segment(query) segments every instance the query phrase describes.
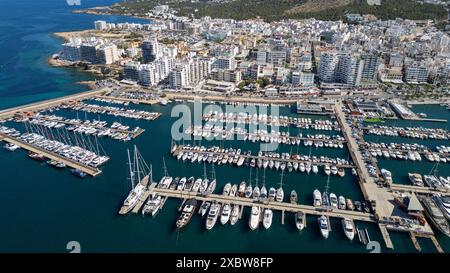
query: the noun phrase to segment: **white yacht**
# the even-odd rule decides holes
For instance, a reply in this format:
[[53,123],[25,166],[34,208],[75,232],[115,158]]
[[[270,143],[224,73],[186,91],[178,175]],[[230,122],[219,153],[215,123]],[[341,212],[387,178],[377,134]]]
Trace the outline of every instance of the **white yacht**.
[[231,213],[231,207],[228,203],[223,206],[222,211],[220,218],[221,224],[224,225],[229,221]]
[[322,216],[318,218],[319,225],[320,231],[323,237],[326,239],[328,238],[330,230],[329,221],[328,223],[328,218],[326,216],[322,215]]
[[322,196],[319,190],[315,189],[313,193],[314,205],[316,207],[318,207],[322,205]]
[[249,226],[251,230],[254,230],[258,228],[260,220],[261,209],[257,206],[252,206],[250,219],[249,220]]
[[282,188],[283,187],[279,187],[276,192],[276,195],[275,200],[278,202],[283,202],[284,196],[284,192]]
[[230,224],[233,225],[238,221],[239,217],[240,208],[239,205],[233,205],[233,208],[231,212],[230,220]]
[[324,171],[326,175],[330,175],[331,173],[330,165],[326,164],[324,167]]
[[263,219],[263,225],[265,229],[269,229],[272,223],[273,213],[273,211],[272,210],[267,208],[267,209],[264,210]]
[[230,193],[231,187],[232,187],[231,183],[227,183],[224,187],[223,191],[223,195],[229,195]]
[[271,200],[275,200],[276,195],[276,191],[275,188],[271,187],[270,187],[268,195],[270,201]]
[[232,197],[236,196],[237,190],[237,188],[238,190],[237,185],[233,185],[231,188],[229,195],[229,196],[233,196]]
[[355,235],[355,230],[354,223],[351,219],[345,218],[343,218],[342,221],[342,225],[344,232],[346,236],[349,240],[353,240]]
[[331,205],[333,209],[338,209],[338,201],[337,197],[334,193],[330,193],[330,197],[329,195]]
[[302,230],[304,229],[306,220],[305,215],[303,212],[299,211],[300,212],[296,212],[295,217],[295,223],[298,230]]
[[210,207],[206,221],[206,229],[209,230],[213,228],[215,224],[220,213],[220,211],[221,205],[218,203],[212,203]]
[[447,220],[450,220],[450,197],[448,196],[442,196],[437,195],[433,196],[433,199],[440,209],[444,215]]

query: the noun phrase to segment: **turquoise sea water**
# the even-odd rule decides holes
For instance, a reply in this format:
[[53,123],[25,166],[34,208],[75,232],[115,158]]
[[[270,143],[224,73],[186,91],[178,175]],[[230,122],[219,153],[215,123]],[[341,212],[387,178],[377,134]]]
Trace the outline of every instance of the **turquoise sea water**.
[[[119,216],[117,212],[128,192],[130,186],[127,180],[126,150],[136,144],[147,162],[153,165],[155,180],[159,180],[163,173],[161,158],[165,157],[169,173],[173,176],[202,176],[204,166],[190,163],[182,164],[169,155],[171,140],[170,128],[176,117],[171,117],[172,106],[129,106],[134,108],[162,112],[162,117],[152,122],[136,121],[124,118],[119,120],[131,126],[139,126],[147,130],[141,137],[126,143],[105,139],[99,141],[112,159],[102,168],[103,174],[96,178],[77,179],[66,170],[59,171],[29,159],[24,151],[10,152],[0,149],[0,170],[2,177],[0,184],[0,206],[3,210],[3,219],[0,228],[0,252],[34,251],[39,252],[67,252],[66,245],[68,241],[79,241],[83,252],[368,252],[357,240],[349,243],[343,234],[339,218],[331,220],[333,230],[327,241],[321,238],[316,217],[308,217],[307,228],[299,233],[295,228],[292,215],[286,214],[285,224],[281,225],[281,215],[275,211],[273,224],[270,230],[250,231],[247,224],[249,211],[245,211],[243,218],[234,227],[217,224],[212,231],[205,231],[204,222],[197,214],[182,232],[176,232],[174,227],[179,200],[169,200],[162,211],[154,218],[139,215]],[[74,81],[90,79],[89,75],[68,70],[49,68],[46,63],[47,56],[59,50],[60,41],[51,36],[51,32],[91,28],[94,20],[102,18],[112,21],[132,21],[126,18],[70,14],[71,9],[64,0],[26,1],[7,0],[0,11],[0,42],[3,49],[0,54],[1,66],[0,109],[47,98],[82,91],[84,87],[73,85]],[[325,174],[307,175],[298,173],[287,173],[284,179],[284,187],[286,196],[293,189],[298,191],[300,203],[311,204],[312,200],[311,193],[316,187],[323,192],[326,182]],[[356,180],[348,172],[344,178],[331,177],[330,182],[331,191],[356,200],[363,198]],[[215,167],[218,180],[218,190],[227,182],[238,183],[249,178],[249,169],[221,165]],[[391,233],[396,252],[416,252],[407,234]],[[335,149],[307,149],[301,146],[298,153],[348,158],[348,151]],[[429,168],[421,163],[402,163],[395,165],[395,176],[401,176],[411,168]],[[235,141],[222,144],[256,152],[259,147],[257,143]],[[375,225],[357,222],[360,228],[368,227],[371,239],[384,244]],[[280,179],[279,172],[269,170],[266,174],[266,186],[277,186]],[[419,239],[424,252],[435,252],[431,241]],[[438,235],[438,239],[446,252],[450,251],[450,240]],[[102,115],[86,114],[87,119],[118,120]],[[424,107],[421,112],[426,110],[449,114],[444,108]],[[76,118],[76,113],[62,110],[55,114]],[[90,6],[102,5],[112,1],[89,1]],[[290,108],[284,108],[281,113],[294,115]],[[388,161],[379,163],[393,166],[398,163]],[[283,145],[279,150],[288,152],[291,148]],[[20,124],[6,124],[23,129]],[[203,145],[221,144],[203,142]],[[392,142],[405,140],[392,138]],[[263,180],[259,172],[259,181]]]

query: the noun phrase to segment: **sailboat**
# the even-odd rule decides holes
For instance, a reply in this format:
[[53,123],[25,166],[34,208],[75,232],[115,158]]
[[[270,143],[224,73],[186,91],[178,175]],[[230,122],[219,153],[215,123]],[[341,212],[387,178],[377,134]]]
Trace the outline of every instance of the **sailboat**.
[[258,169],[256,169],[255,187],[253,189],[252,197],[255,199],[259,198],[260,194],[260,188],[258,186]]
[[[134,151],[133,162],[131,162],[130,152],[127,149],[128,156],[130,175],[130,179],[132,188],[124,202],[118,214],[126,214],[134,208],[145,191],[149,182],[149,177],[151,174],[151,170],[145,162],[138,150],[136,146],[134,146]],[[141,178],[144,174],[144,176],[141,180]]]
[[264,168],[263,180],[263,184],[260,191],[260,197],[263,199],[267,198],[267,190],[265,186],[265,170]]
[[277,189],[275,199],[278,202],[283,202],[284,196],[284,192],[282,187],[282,183],[284,171],[283,173],[282,171],[281,176],[280,183],[280,187]]

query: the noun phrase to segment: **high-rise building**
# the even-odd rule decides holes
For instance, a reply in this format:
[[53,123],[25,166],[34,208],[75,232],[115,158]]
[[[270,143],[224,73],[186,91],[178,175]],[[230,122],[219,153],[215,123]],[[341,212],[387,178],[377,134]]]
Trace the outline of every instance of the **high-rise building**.
[[62,45],[62,51],[61,58],[68,61],[75,62],[80,60],[81,59],[80,50],[80,46],[79,44],[71,43],[66,43]]
[[213,62],[212,67],[214,69],[218,69],[233,70],[235,69],[237,65],[235,60],[234,58],[224,57],[219,57]]
[[101,64],[111,64],[115,62],[119,59],[118,53],[116,45],[112,44],[101,45],[97,50],[97,62]]
[[135,62],[130,62],[125,65],[124,68],[123,78],[127,80],[131,80],[137,82],[139,81],[139,70],[140,64]]
[[303,72],[297,71],[293,71],[291,77],[291,82],[293,85],[297,85],[305,87],[310,87],[314,85],[314,74],[312,73]]
[[89,62],[94,64],[97,63],[97,50],[99,47],[100,46],[96,43],[82,43],[80,47],[80,59],[83,61]]
[[421,62],[411,62],[407,64],[405,63],[404,81],[410,83],[426,83],[428,80],[429,70],[425,63]]
[[177,66],[170,72],[169,79],[169,84],[171,88],[176,89],[182,89],[188,86],[189,86],[189,82],[188,67],[186,64],[181,64]]
[[156,38],[153,37],[153,38],[146,40],[143,42],[141,47],[143,59],[143,63],[150,63],[161,56],[161,49],[158,42]]
[[139,72],[138,70],[139,76],[139,82],[141,85],[148,86],[155,86],[157,83],[155,76],[155,69],[153,65],[154,64],[144,64],[139,67]]
[[335,52],[323,52],[320,56],[320,60],[319,77],[321,82],[330,83],[331,83],[336,81],[336,72],[338,67],[339,61],[339,55]]
[[233,70],[217,69],[213,69],[211,72],[210,78],[213,80],[218,81],[222,81],[235,83],[239,83],[241,80],[241,72],[238,70]]

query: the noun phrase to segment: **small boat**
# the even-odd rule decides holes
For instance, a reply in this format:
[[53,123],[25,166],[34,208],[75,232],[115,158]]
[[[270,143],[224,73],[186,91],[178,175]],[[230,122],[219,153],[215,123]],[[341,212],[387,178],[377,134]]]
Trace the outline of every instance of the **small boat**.
[[338,173],[338,169],[334,164],[331,168],[331,172],[334,176],[335,175]]
[[84,172],[78,169],[73,168],[69,171],[71,171],[71,173],[80,178],[82,178],[86,177],[87,174]]
[[227,183],[223,188],[223,190],[222,194],[225,195],[229,195],[230,193],[231,187],[231,183]]
[[297,193],[295,190],[292,190],[290,194],[290,201],[292,204],[296,204],[298,202],[298,198]]
[[215,202],[211,204],[206,221],[206,229],[209,230],[213,228],[216,222],[218,217],[219,217],[221,205],[219,203]]
[[382,175],[386,181],[386,182],[391,183],[392,183],[392,174],[389,170],[385,169],[381,169],[381,173]]
[[28,156],[31,158],[38,161],[45,161],[46,159],[44,155],[43,154],[33,153],[35,152],[30,152],[29,151]]
[[246,188],[244,193],[244,197],[249,198],[251,198],[252,197],[253,189],[250,183]]
[[355,168],[352,168],[351,171],[353,176],[357,176],[357,172]]
[[245,196],[246,184],[246,182],[244,181],[242,181],[239,186],[238,191],[238,196],[243,197]]
[[299,211],[295,213],[295,223],[298,230],[303,230],[305,226],[306,218],[304,213],[300,211]]
[[345,210],[346,208],[346,199],[341,195],[340,197],[339,195],[338,202],[338,208],[342,210]]
[[268,195],[270,201],[271,200],[275,200],[276,195],[276,191],[275,188],[271,187],[270,187]]
[[190,177],[186,182],[185,186],[184,187],[184,191],[191,191],[194,183],[195,178],[194,177]]
[[344,177],[345,176],[345,172],[344,168],[338,168],[338,174],[340,177]]
[[370,208],[369,204],[365,201],[362,201],[361,204],[364,212],[369,213],[370,213]]
[[330,196],[329,197],[331,205],[333,209],[338,209],[338,201],[337,197],[334,193],[330,193]]
[[18,145],[12,143],[8,143],[4,145],[4,148],[9,151],[14,151],[20,148]]
[[348,210],[354,210],[354,205],[352,200],[350,199],[346,199],[346,206]]
[[249,226],[251,230],[255,230],[258,228],[260,220],[261,209],[257,206],[252,206],[250,219],[249,220]]
[[46,162],[48,163],[46,164],[48,164],[53,167],[55,168],[62,169],[60,168],[64,168],[66,167],[65,163],[58,161],[54,160],[50,160]]
[[216,181],[215,179],[211,181],[207,187],[205,193],[208,194],[212,194],[214,191],[216,187]]
[[233,196],[232,197],[236,196],[237,190],[237,185],[232,185],[231,189],[229,193],[229,196]]
[[272,210],[267,208],[267,209],[264,210],[263,219],[263,225],[265,229],[269,229],[272,223],[273,213],[273,211]]
[[233,205],[233,207],[230,218],[230,224],[233,225],[238,221],[239,217],[240,208],[239,205]]
[[204,202],[201,206],[199,210],[200,215],[203,217],[205,216],[207,212],[210,207],[211,203],[209,202]]
[[363,211],[362,206],[360,201],[356,201],[355,200],[354,205],[356,209],[356,210],[361,212]]
[[188,178],[184,177],[180,179],[177,185],[176,190],[181,191],[184,189],[187,179]]
[[408,176],[411,182],[414,186],[419,186],[423,187],[424,185],[423,178],[422,180],[422,175],[418,173],[408,173]]
[[260,190],[258,186],[255,186],[253,189],[252,198],[256,199],[259,198],[260,194]]
[[330,165],[326,164],[324,167],[324,171],[326,175],[330,175],[331,173]]
[[267,190],[264,184],[261,188],[260,193],[260,197],[264,199],[267,198],[268,194]]
[[231,213],[231,208],[230,204],[226,204],[222,207],[222,211],[220,217],[221,224],[223,225],[227,223],[229,221]]
[[342,221],[342,225],[344,232],[346,236],[349,240],[353,240],[355,235],[355,230],[354,223],[351,219],[347,218],[343,218]]
[[327,239],[329,235],[330,230],[329,221],[328,223],[328,218],[326,216],[322,215],[322,216],[318,218],[319,226],[321,234],[325,239]]
[[280,187],[279,187],[276,192],[276,195],[275,200],[278,202],[283,202],[284,196],[284,192],[282,188]]
[[195,181],[192,188],[192,192],[198,192],[200,190],[203,180],[199,178],[200,179],[195,180]]
[[313,193],[313,197],[314,201],[313,205],[316,207],[318,207],[322,205],[322,196],[319,190],[315,189]]

